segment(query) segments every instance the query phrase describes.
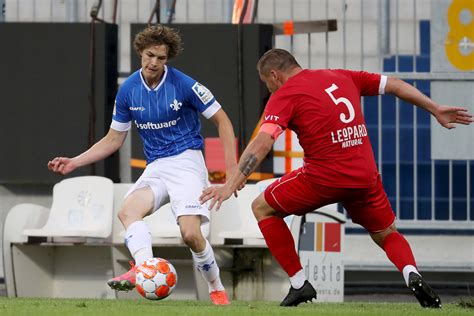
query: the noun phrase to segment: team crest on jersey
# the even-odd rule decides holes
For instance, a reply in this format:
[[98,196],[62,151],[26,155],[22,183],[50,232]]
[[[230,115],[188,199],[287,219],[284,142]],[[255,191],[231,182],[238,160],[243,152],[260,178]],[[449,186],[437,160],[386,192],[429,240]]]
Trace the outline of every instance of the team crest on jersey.
[[197,82],[192,86],[192,88],[193,92],[197,95],[204,104],[207,104],[213,97],[212,93],[204,86]]
[[170,104],[170,106],[173,110],[177,112],[181,107],[182,105],[182,103],[177,101],[178,100],[174,99],[173,103]]

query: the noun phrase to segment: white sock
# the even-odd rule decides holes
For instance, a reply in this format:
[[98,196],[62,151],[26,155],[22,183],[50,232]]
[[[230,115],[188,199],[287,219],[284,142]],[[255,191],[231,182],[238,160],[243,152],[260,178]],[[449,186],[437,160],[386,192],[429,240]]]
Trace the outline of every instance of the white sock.
[[290,280],[291,286],[295,289],[299,289],[303,286],[305,281],[306,281],[306,277],[302,268],[301,270],[291,277],[290,276]]
[[402,273],[405,280],[407,286],[409,286],[409,276],[411,272],[413,272],[421,276],[421,275],[416,268],[412,265],[406,265],[403,269]]
[[128,248],[131,254],[135,261],[135,265],[140,265],[148,259],[153,258],[152,247],[152,241],[151,234],[148,227],[144,221],[136,221],[130,225],[126,231],[125,238],[125,244]]
[[208,283],[209,288],[209,292],[225,290],[221,282],[219,274],[219,268],[216,261],[213,250],[211,246],[206,239],[206,245],[204,250],[200,253],[196,253],[191,250],[194,262],[197,268],[201,273],[203,277]]

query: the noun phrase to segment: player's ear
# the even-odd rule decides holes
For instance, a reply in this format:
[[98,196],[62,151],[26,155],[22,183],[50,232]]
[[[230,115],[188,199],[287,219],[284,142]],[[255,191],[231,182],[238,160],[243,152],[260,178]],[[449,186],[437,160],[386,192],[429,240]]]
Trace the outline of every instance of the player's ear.
[[271,78],[276,79],[277,79],[278,75],[276,71],[272,69],[271,71],[270,69],[270,74]]

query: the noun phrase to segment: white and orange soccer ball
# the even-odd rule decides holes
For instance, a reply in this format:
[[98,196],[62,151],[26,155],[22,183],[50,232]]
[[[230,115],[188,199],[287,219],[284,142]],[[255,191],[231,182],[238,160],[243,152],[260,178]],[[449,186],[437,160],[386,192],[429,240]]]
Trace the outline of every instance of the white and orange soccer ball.
[[171,263],[164,259],[160,258],[151,258],[146,261],[136,269],[136,289],[140,295],[147,299],[154,300],[160,300],[169,296],[174,289],[177,283],[177,274],[175,269]]

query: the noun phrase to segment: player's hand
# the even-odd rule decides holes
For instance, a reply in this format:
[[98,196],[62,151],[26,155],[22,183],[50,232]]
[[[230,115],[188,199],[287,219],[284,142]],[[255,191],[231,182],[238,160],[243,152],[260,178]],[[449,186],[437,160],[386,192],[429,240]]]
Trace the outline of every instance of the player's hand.
[[473,122],[474,122],[472,114],[467,113],[468,109],[461,107],[455,107],[440,105],[435,113],[433,113],[438,122],[447,129],[451,129],[456,127],[455,124],[459,124],[468,125]]
[[71,172],[77,168],[77,167],[73,159],[66,157],[56,157],[48,162],[47,166],[49,170],[53,171],[53,172],[65,175]]
[[210,200],[212,200],[210,203],[209,210],[212,210],[216,204],[216,210],[217,212],[220,208],[223,202],[229,198],[233,193],[233,191],[228,189],[227,186],[223,186],[219,187],[215,186],[211,186],[203,190],[203,192],[199,199],[201,204],[203,204]]

